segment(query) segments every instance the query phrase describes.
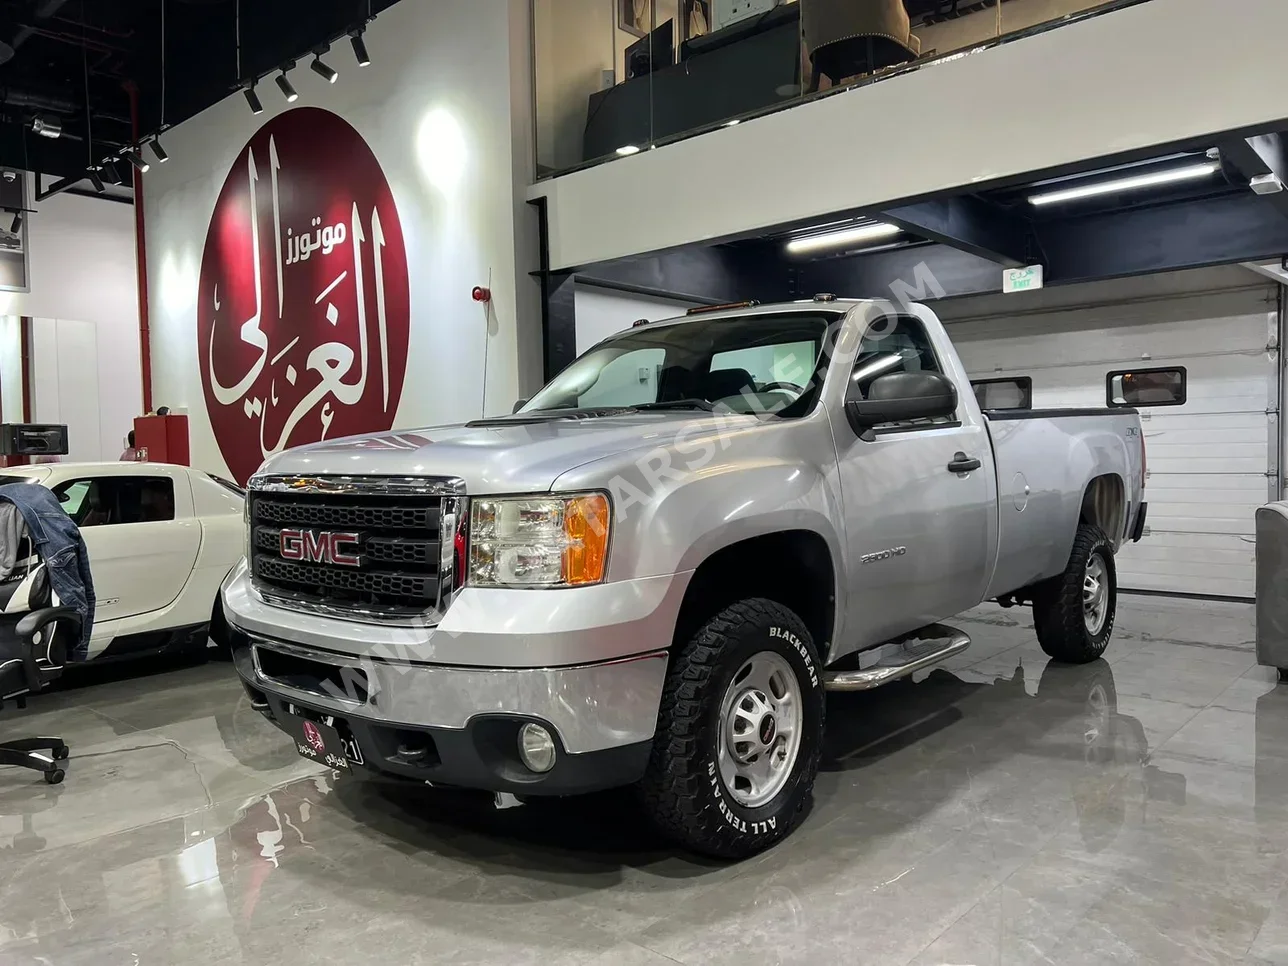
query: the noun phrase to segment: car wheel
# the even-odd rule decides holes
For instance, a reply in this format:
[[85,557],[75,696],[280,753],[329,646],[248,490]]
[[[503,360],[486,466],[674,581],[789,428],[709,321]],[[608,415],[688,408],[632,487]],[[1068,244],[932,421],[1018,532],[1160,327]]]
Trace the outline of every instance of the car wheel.
[[1116,574],[1112,543],[1098,527],[1085,523],[1079,525],[1069,559],[1064,572],[1044,582],[1035,589],[1032,608],[1038,640],[1044,652],[1059,661],[1080,664],[1098,659],[1106,648],[1112,634],[1116,611]]
[[819,763],[824,716],[824,696],[819,659],[809,631],[798,616],[779,603],[755,597],[731,605],[706,622],[677,653],[668,672],[651,758],[639,788],[647,813],[666,836],[694,852],[727,859],[741,859],[763,851],[790,834],[806,813]]

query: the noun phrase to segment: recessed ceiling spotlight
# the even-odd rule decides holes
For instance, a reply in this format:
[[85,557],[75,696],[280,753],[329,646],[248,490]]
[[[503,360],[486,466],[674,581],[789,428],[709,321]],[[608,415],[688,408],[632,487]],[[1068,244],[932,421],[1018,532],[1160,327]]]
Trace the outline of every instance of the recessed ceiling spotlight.
[[641,149],[636,145],[628,144],[616,148],[615,153],[619,156],[628,156],[638,153]]

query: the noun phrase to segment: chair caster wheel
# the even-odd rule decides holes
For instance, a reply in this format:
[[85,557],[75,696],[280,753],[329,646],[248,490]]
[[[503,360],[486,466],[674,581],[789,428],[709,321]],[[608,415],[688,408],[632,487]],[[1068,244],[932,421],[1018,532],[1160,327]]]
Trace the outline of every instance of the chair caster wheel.
[[65,777],[65,770],[58,768],[44,773],[44,778],[45,782],[51,785],[61,784]]
[[69,756],[69,747],[65,745],[52,749],[51,756],[54,760],[60,761],[67,760]]

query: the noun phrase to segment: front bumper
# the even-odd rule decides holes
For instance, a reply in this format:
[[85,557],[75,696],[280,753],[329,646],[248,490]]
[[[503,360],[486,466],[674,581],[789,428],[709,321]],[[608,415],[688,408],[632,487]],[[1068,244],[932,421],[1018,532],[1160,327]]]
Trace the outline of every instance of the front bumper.
[[[234,663],[254,706],[286,730],[287,715],[328,718],[357,746],[363,769],[432,783],[528,794],[570,794],[628,784],[642,776],[653,737],[667,664],[665,651],[575,667],[507,669],[448,667],[352,656],[250,635],[234,626]],[[553,734],[558,750],[555,767],[542,775],[529,771],[518,758],[517,733],[523,722],[539,722]]]

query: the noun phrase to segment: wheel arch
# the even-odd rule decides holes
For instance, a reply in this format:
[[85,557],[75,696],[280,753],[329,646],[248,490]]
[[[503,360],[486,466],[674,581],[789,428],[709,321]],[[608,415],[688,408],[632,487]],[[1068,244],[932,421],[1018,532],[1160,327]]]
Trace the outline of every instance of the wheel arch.
[[1100,527],[1116,550],[1121,544],[1126,526],[1126,483],[1118,473],[1108,473],[1092,478],[1084,489],[1078,522],[1091,524]]
[[676,623],[673,645],[682,645],[710,617],[735,601],[760,596],[777,602],[795,612],[808,627],[820,657],[826,663],[837,623],[837,562],[828,540],[818,531],[807,529],[787,529],[768,532],[729,543],[710,553],[698,565],[688,583]]

